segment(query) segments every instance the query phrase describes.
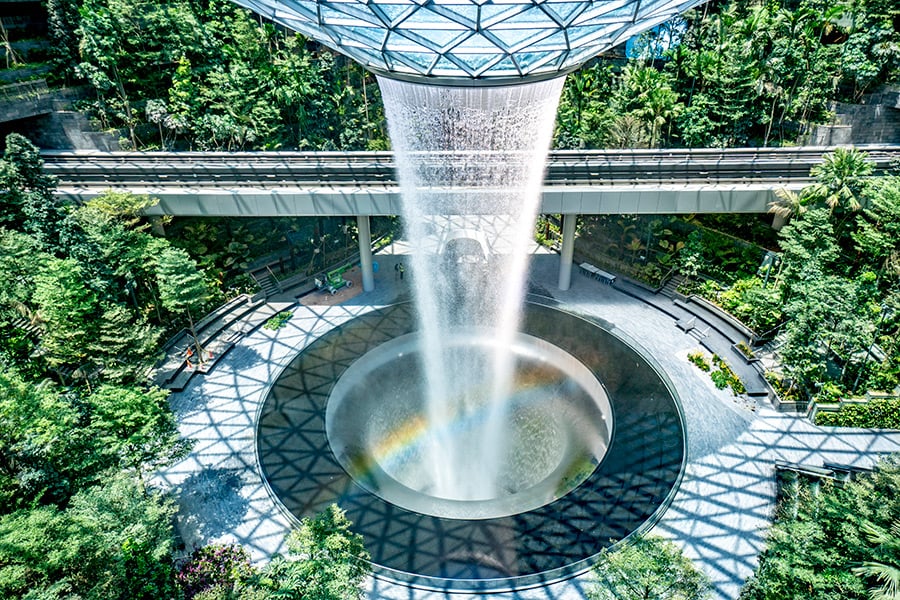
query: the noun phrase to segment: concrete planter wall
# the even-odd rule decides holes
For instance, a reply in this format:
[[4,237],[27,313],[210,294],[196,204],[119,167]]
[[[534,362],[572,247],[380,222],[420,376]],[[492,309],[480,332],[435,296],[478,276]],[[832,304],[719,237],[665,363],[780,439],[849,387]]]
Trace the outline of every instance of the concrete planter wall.
[[715,315],[743,334],[747,336],[747,340],[752,345],[755,341],[759,339],[759,335],[747,327],[740,321],[717,305],[710,302],[701,296],[695,295],[690,295],[688,300],[702,307]]

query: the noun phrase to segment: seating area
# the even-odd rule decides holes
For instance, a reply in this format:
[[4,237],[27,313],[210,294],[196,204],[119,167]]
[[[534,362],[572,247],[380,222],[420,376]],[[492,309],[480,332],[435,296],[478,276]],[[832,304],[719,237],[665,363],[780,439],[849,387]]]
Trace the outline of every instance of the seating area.
[[603,283],[610,285],[614,284],[616,280],[616,276],[612,274],[600,269],[589,263],[583,262],[578,265],[582,275],[591,277],[600,281]]
[[255,300],[246,294],[242,294],[213,311],[195,325],[199,344],[205,354],[202,358],[197,356],[198,352],[195,342],[188,329],[183,329],[166,343],[163,349],[165,356],[150,374],[150,379],[158,386],[175,391],[182,391],[194,374],[207,372],[234,346],[235,341],[258,325],[249,321],[249,317],[266,301],[262,298]]

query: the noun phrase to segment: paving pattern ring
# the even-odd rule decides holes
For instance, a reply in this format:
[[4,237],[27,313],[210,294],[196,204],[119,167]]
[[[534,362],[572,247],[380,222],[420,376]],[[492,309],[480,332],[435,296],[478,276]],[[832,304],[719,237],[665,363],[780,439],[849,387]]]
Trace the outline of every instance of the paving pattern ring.
[[588,569],[602,549],[657,520],[676,491],[686,461],[683,418],[672,387],[642,356],[642,352],[598,324],[552,307],[528,303],[522,331],[553,344],[578,359],[597,377],[607,392],[616,424],[604,459],[582,483],[562,497],[527,512],[496,518],[469,520],[428,515],[401,508],[373,494],[350,477],[333,454],[325,430],[326,403],[335,384],[355,360],[384,343],[414,331],[416,322],[411,304],[400,304],[373,311],[336,327],[305,348],[278,377],[265,400],[258,422],[257,449],[262,472],[273,495],[296,519],[312,515],[334,502],[340,505],[365,539],[376,575],[425,589],[491,591],[526,588],[571,576]]

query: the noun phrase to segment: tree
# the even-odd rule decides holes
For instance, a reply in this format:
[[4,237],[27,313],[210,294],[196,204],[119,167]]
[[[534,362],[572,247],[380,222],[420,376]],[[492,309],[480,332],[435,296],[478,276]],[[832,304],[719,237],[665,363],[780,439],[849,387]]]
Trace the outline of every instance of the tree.
[[59,390],[49,383],[35,386],[26,382],[13,371],[0,372],[0,514],[22,507],[51,503],[63,503],[82,486],[93,481],[109,464],[94,438],[90,436],[73,435],[72,432],[83,428],[86,422],[71,397],[60,394]]
[[636,540],[627,542],[612,550],[604,549],[594,570],[599,582],[587,590],[589,600],[700,600],[709,597],[711,588],[710,580],[695,568],[675,544],[656,536],[642,536]]
[[868,205],[857,218],[857,226],[852,235],[858,251],[863,254],[870,265],[881,273],[888,276],[895,282],[900,278],[900,177],[886,177],[875,180],[869,189]]
[[891,523],[890,529],[886,530],[871,523],[863,523],[863,530],[868,541],[876,546],[876,551],[889,556],[893,564],[874,560],[864,562],[862,566],[853,568],[854,573],[868,579],[873,579],[879,583],[875,586],[870,588],[869,593],[872,600],[900,600],[900,545],[900,520],[896,520]]
[[40,244],[29,235],[0,227],[0,272],[3,276],[0,280],[0,328],[6,335],[0,336],[0,366],[17,368],[24,374],[39,376],[42,372],[40,361],[31,357],[40,330],[37,316],[31,301],[34,290],[34,273],[42,269],[49,256],[40,251]]
[[41,343],[45,358],[52,367],[70,366],[78,367],[87,361],[90,347],[97,334],[96,317],[99,311],[98,295],[85,284],[82,267],[73,259],[51,259],[35,277],[34,303],[44,328]]
[[79,22],[78,4],[76,0],[48,0],[46,4],[47,8],[47,15],[48,35],[51,41],[50,53],[54,67],[54,77],[64,83],[68,83],[74,77],[74,68],[78,54],[78,41],[75,31]]
[[838,148],[832,153],[823,155],[823,162],[813,167],[809,173],[819,181],[813,186],[812,195],[821,196],[828,207],[833,211],[838,210],[844,213],[858,211],[861,207],[860,200],[868,179],[875,167],[868,159],[868,154],[852,148]]
[[75,495],[67,508],[43,507],[31,510],[22,510],[0,518],[0,597],[11,599],[48,599],[79,598],[86,600],[152,600],[175,597],[171,555],[173,547],[172,520],[175,510],[174,503],[157,493],[145,494],[133,480],[119,476],[108,479],[104,484],[88,488]]
[[866,588],[878,583],[868,572],[854,572],[854,568],[873,562],[897,565],[896,547],[872,542],[871,532],[877,530],[887,534],[900,515],[900,463],[895,456],[881,460],[872,473],[859,476],[855,481],[840,484],[824,481],[813,488],[796,476],[784,475],[780,487],[782,493],[777,507],[775,520],[767,536],[766,546],[760,557],[757,569],[741,591],[741,600],[779,600],[785,598],[797,600],[863,600],[870,597]]
[[104,384],[88,396],[87,401],[91,409],[91,430],[106,452],[114,456],[116,461],[136,474],[139,482],[143,486],[145,473],[150,473],[184,456],[189,446],[180,438],[174,416],[168,406],[168,392],[157,388],[146,390],[135,387]]
[[6,147],[0,167],[0,223],[33,236],[45,248],[55,248],[58,231],[65,212],[65,206],[54,195],[56,184],[55,178],[45,173],[38,148],[22,135],[13,133],[6,137]]
[[161,302],[167,310],[178,313],[183,312],[188,318],[190,331],[193,338],[199,360],[203,360],[204,352],[197,335],[193,315],[198,314],[204,308],[210,296],[209,289],[203,275],[197,268],[195,263],[184,250],[173,248],[166,248],[157,259],[157,278]]
[[261,586],[276,597],[297,600],[312,598],[319,600],[358,600],[362,598],[362,583],[369,571],[368,561],[369,557],[360,535],[353,533],[350,529],[351,524],[342,510],[334,504],[312,518],[304,518],[300,525],[288,535],[287,544],[289,552],[298,558],[293,559],[277,557],[266,567],[262,575]]

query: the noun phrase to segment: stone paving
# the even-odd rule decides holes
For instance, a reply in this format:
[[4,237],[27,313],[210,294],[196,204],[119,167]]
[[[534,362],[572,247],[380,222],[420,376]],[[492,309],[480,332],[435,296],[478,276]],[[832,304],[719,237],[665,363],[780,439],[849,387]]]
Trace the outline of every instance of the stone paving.
[[[573,274],[571,290],[556,290],[558,256],[537,253],[532,260],[531,283],[548,292],[569,311],[593,316],[611,325],[618,335],[633,340],[651,353],[658,366],[676,385],[685,413],[687,444],[687,467],[682,484],[671,505],[653,531],[675,541],[714,582],[716,599],[736,599],[741,584],[754,569],[775,504],[774,464],[779,461],[820,465],[824,462],[860,466],[872,465],[881,455],[900,451],[900,432],[819,428],[800,417],[778,413],[766,404],[733,397],[730,392],[716,389],[709,377],[687,361],[687,353],[700,347],[697,339],[675,327],[675,318],[609,285]],[[174,489],[179,503],[178,528],[189,550],[209,542],[237,542],[246,545],[255,560],[263,561],[280,550],[291,522],[272,499],[259,473],[255,449],[255,422],[266,393],[283,368],[306,345],[330,329],[373,308],[409,298],[410,272],[402,282],[397,278],[392,264],[403,259],[401,246],[377,255],[376,291],[359,294],[337,306],[292,306],[293,316],[280,331],[258,329],[247,336],[206,376],[194,378],[184,391],[171,396],[183,435],[197,441],[188,458],[158,474],[157,484]],[[498,600],[582,598],[591,576],[586,576],[514,593],[490,595]],[[455,595],[421,592],[372,578],[367,589],[370,599],[422,600]]]

